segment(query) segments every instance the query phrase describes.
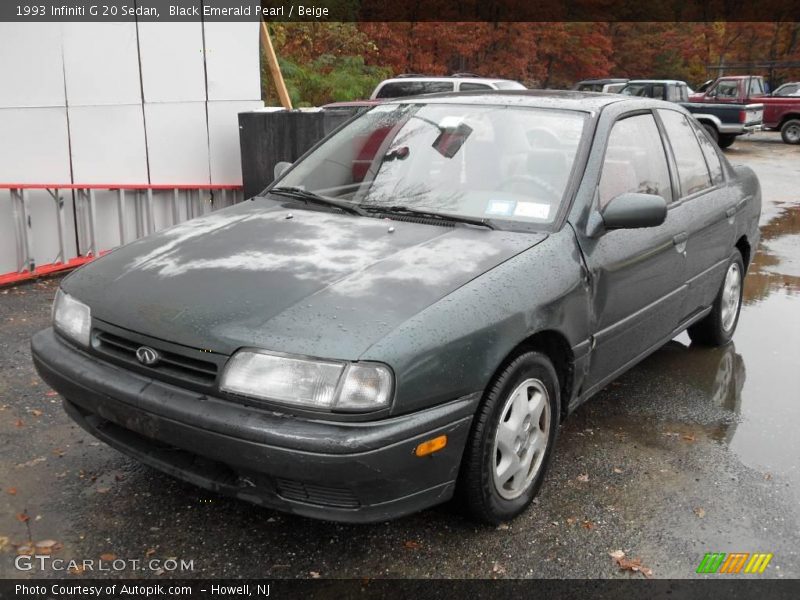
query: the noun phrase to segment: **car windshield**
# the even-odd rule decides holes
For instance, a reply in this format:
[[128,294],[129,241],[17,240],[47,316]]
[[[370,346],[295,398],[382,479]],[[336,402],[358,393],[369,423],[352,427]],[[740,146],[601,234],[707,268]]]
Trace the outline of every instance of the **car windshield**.
[[341,129],[299,163],[275,184],[276,188],[298,188],[324,197],[352,203],[364,208],[399,207],[432,213],[497,221],[516,221],[545,225],[552,223],[557,216],[571,172],[587,115],[583,112],[501,106],[408,103],[378,105]]

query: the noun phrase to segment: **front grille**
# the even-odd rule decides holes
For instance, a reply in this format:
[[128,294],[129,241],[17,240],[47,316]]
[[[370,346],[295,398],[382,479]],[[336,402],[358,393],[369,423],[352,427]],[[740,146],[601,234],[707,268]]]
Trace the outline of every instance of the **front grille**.
[[357,508],[360,504],[352,492],[346,488],[332,487],[278,478],[276,484],[278,494],[288,500],[294,500],[319,505],[346,508]]
[[[215,383],[219,365],[211,360],[205,360],[196,356],[210,354],[189,348],[180,348],[174,345],[148,339],[138,335],[96,328],[93,338],[93,346],[96,351],[115,362],[122,363],[135,369],[156,377],[204,386],[210,386]],[[158,363],[150,366],[141,364],[136,355],[136,351],[143,346],[151,347],[159,353]]]

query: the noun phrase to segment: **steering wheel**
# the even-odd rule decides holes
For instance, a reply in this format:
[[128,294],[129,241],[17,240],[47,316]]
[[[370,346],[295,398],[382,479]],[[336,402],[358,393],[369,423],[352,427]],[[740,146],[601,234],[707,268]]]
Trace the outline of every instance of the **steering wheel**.
[[542,192],[547,200],[551,202],[555,202],[559,200],[561,195],[552,185],[538,177],[532,175],[522,174],[518,174],[507,179],[498,186],[500,191],[513,191],[513,187],[518,184],[535,188],[537,192]]

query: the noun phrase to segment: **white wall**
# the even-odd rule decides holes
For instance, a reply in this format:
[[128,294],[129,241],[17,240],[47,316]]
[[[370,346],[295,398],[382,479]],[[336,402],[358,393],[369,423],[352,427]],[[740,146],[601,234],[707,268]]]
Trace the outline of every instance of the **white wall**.
[[[258,23],[204,23],[198,22],[169,23],[0,23],[0,183],[201,184],[241,184],[237,112],[261,107]],[[46,191],[29,192],[32,235],[36,264],[52,262],[58,252],[55,204]],[[98,248],[109,249],[120,242],[115,192],[97,192]],[[16,269],[14,223],[8,191],[0,190],[0,275]],[[69,259],[76,255],[72,192],[64,194]],[[157,228],[170,225],[173,219],[162,194],[157,195],[155,217]],[[129,193],[126,214],[131,212],[135,198]],[[131,222],[129,236],[136,230]]]

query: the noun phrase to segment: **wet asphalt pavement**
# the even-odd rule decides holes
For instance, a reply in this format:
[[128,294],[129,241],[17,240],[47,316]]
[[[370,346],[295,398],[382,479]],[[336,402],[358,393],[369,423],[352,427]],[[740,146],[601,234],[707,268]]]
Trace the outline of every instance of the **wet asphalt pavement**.
[[726,153],[732,162],[750,165],[760,176],[763,191],[762,242],[746,280],[745,302],[733,344],[721,349],[694,348],[684,333],[582,406],[563,426],[547,480],[534,506],[512,523],[497,529],[472,524],[447,505],[393,522],[361,526],[339,525],[284,515],[208,493],[143,466],[96,441],[67,418],[58,399],[35,374],[29,355],[29,336],[47,326],[57,278],[0,290],[0,577],[111,576],[106,572],[16,571],[12,563],[20,544],[54,540],[53,556],[65,559],[180,559],[193,561],[192,572],[122,571],[115,576],[170,577],[444,577],[642,577],[618,567],[608,554],[619,549],[653,571],[653,577],[690,578],[706,552],[766,552],[775,554],[763,577],[800,578],[800,171],[800,146],[786,146],[775,133],[763,133],[738,142]]

